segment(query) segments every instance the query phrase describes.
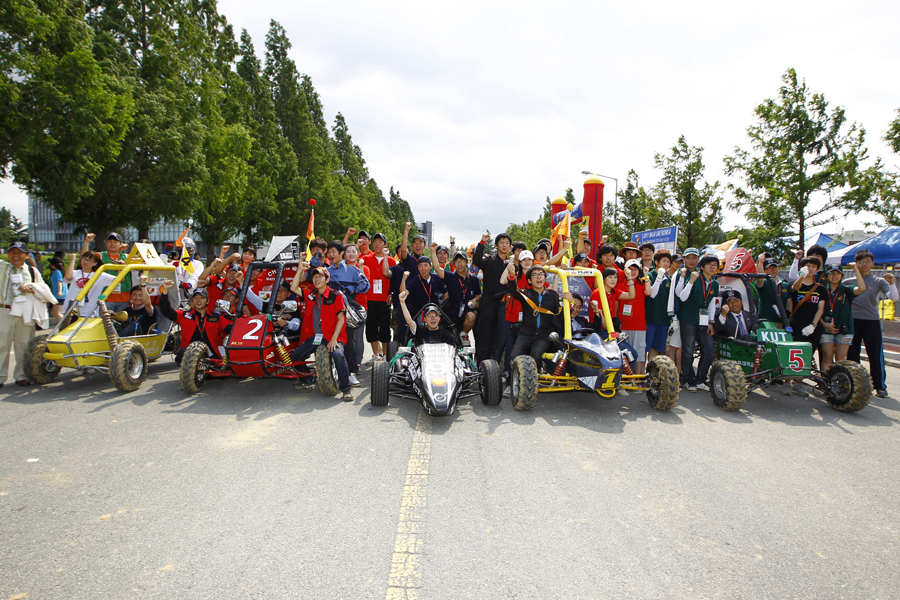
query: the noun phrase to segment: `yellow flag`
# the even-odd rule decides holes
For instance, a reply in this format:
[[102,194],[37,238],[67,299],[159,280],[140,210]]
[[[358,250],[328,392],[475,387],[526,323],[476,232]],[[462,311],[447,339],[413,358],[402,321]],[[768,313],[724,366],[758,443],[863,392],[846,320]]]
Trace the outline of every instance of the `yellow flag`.
[[189,254],[186,247],[182,246],[181,266],[187,272],[193,275],[195,271],[192,258]]

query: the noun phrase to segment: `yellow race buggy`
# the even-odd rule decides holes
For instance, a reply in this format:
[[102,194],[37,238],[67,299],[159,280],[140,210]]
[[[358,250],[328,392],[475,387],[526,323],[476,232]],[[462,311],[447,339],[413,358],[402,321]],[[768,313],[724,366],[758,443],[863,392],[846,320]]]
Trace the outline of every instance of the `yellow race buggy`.
[[[107,310],[105,301],[123,281],[131,282],[130,274],[135,271],[149,271],[151,279],[150,287],[157,289],[162,280],[172,278],[177,267],[163,264],[152,245],[136,243],[124,264],[103,264],[90,278],[64,313],[58,324],[48,334],[35,337],[26,349],[24,370],[29,380],[37,384],[51,383],[63,368],[92,368],[108,372],[110,380],[118,390],[128,392],[138,389],[146,377],[148,364],[165,354],[175,352],[180,345],[178,327],[174,323],[168,331],[160,331],[155,325],[147,335],[120,337],[117,331],[117,323],[127,319],[127,312],[115,314]],[[79,308],[95,286],[109,277],[100,277],[104,272],[116,275],[98,297],[99,317],[88,316],[83,317],[78,314]]]
[[[594,330],[573,331],[569,302],[563,301],[564,334],[561,339],[554,332],[551,336],[559,347],[557,352],[543,354],[542,365],[538,365],[530,355],[517,356],[511,363],[509,377],[510,395],[513,407],[518,410],[531,410],[535,408],[538,394],[571,391],[595,392],[601,397],[612,398],[619,389],[645,392],[650,405],[657,410],[668,410],[676,405],[679,393],[678,373],[675,364],[666,355],[659,355],[647,362],[647,374],[633,374],[629,362],[638,358],[622,336],[614,330],[605,294],[599,295],[605,319],[604,338]],[[546,271],[559,277],[562,293],[569,292],[569,277],[593,277],[598,289],[603,289],[602,271],[591,268],[563,269],[545,266]]]

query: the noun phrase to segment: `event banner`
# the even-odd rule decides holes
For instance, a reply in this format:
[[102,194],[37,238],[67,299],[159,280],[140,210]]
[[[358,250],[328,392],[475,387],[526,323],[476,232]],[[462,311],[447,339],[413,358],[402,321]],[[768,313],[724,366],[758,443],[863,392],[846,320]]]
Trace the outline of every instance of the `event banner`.
[[631,239],[639,245],[645,243],[649,243],[653,244],[656,250],[667,249],[670,253],[675,254],[676,250],[678,235],[678,226],[669,227],[633,233]]

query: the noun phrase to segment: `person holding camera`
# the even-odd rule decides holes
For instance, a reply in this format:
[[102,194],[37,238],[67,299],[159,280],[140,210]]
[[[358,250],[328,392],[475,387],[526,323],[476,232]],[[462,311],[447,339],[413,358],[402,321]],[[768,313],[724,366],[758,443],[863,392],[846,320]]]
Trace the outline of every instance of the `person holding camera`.
[[824,331],[821,337],[820,344],[822,352],[822,371],[826,371],[834,360],[841,361],[846,360],[853,337],[853,319],[852,304],[855,297],[864,292],[866,288],[865,280],[861,275],[855,261],[849,264],[856,274],[857,286],[850,286],[842,284],[843,272],[840,265],[832,265],[826,271],[826,302],[825,313],[822,320]]

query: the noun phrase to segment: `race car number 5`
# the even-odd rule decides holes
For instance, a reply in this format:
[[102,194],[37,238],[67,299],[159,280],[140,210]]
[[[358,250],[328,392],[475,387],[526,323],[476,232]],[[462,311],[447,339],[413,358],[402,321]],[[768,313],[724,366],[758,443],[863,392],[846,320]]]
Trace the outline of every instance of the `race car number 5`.
[[789,349],[789,366],[792,370],[797,371],[803,370],[805,367],[805,363],[803,359],[803,349]]
[[252,323],[252,327],[241,339],[248,340],[258,340],[259,336],[255,334],[261,329],[263,325],[263,321],[260,319],[254,319],[250,321]]

